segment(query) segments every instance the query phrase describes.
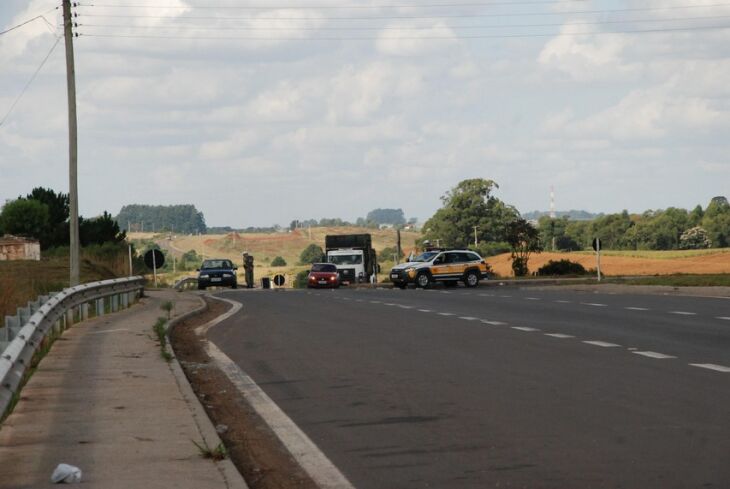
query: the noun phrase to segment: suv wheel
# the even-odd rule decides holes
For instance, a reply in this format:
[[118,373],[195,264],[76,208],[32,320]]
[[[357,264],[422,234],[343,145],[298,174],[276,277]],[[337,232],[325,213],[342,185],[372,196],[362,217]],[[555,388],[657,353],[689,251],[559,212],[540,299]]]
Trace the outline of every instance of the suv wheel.
[[479,282],[479,278],[478,273],[473,270],[469,270],[465,275],[464,282],[467,288],[468,287],[475,287],[477,286]]
[[417,275],[416,279],[416,283],[417,287],[426,288],[430,286],[432,281],[430,275],[426,272],[422,272]]

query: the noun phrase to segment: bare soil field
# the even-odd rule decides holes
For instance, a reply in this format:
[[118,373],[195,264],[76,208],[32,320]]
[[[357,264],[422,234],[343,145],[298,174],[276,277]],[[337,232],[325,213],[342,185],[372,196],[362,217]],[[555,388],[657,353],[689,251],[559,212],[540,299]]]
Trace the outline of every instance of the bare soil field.
[[[652,257],[630,256],[608,252],[601,255],[601,270],[604,275],[613,276],[660,275],[685,274],[717,274],[730,273],[730,250],[718,250],[714,252],[682,255],[672,251],[650,253]],[[596,259],[595,254],[587,253],[562,253],[544,252],[531,255],[529,262],[530,271],[536,271],[550,260],[558,261],[564,259],[579,263],[587,269],[596,269]],[[503,277],[512,277],[511,261],[509,253],[488,258],[487,261],[496,273]],[[674,256],[667,258],[662,257],[663,253]]]

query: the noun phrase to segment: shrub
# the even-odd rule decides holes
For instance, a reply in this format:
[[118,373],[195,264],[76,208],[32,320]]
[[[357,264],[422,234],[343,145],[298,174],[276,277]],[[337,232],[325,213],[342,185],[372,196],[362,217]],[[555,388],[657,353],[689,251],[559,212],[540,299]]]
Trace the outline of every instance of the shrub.
[[282,267],[287,265],[287,264],[283,257],[279,256],[277,256],[272,260],[271,265],[273,267]]
[[319,262],[324,261],[324,252],[321,247],[316,244],[312,243],[305,248],[301,253],[299,259],[300,264],[305,265]]
[[572,275],[585,275],[588,271],[579,263],[565,259],[557,261],[551,260],[538,270],[537,274],[541,276]]
[[[397,253],[396,247],[385,247],[378,255],[378,261],[382,262],[386,262],[394,261],[394,257]],[[399,258],[403,258],[404,256],[402,250],[401,251]]]
[[309,270],[303,270],[299,272],[298,272],[295,278],[293,285],[294,288],[305,288],[307,287],[307,283],[309,272]]

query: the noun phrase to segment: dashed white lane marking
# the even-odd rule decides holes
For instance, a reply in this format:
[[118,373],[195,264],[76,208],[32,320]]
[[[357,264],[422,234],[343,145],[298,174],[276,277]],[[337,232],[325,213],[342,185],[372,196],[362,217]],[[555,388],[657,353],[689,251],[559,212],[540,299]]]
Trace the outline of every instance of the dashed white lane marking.
[[640,307],[625,307],[626,310],[639,311],[648,311],[651,309]]
[[553,302],[558,303],[565,304],[569,304],[573,302],[565,300],[556,300]]
[[581,303],[581,305],[591,306],[596,307],[607,307],[607,304],[597,303]]
[[680,315],[691,316],[698,314],[694,312],[682,311],[669,311],[670,314]]
[[542,300],[541,298],[533,297],[525,297],[525,300],[537,301]]
[[447,313],[442,312],[438,313],[438,315],[445,316],[454,316],[454,314],[452,313]]
[[364,302],[364,300],[362,299],[356,299],[356,302]]
[[493,297],[496,295],[494,294],[478,294],[482,297]]
[[397,306],[403,309],[413,309],[413,306],[401,305],[399,305]]
[[714,364],[688,364],[695,367],[696,367],[708,369],[720,372],[726,373],[730,373],[730,367],[723,366]]
[[442,294],[451,294],[451,292],[445,291],[441,291]]
[[464,316],[460,316],[459,319],[470,321],[473,321],[478,319],[479,318]]
[[655,352],[649,351],[648,351],[633,351],[632,353],[643,356],[656,359],[674,359],[678,357]]
[[729,320],[730,322],[730,317],[716,317],[716,319],[725,320]]
[[505,298],[510,298],[513,296],[509,295],[501,295],[498,297]]
[[511,329],[513,329],[527,332],[531,332],[540,331],[540,330],[536,328],[526,327],[511,327]]
[[612,343],[602,341],[593,340],[589,341],[583,341],[583,343],[601,347],[619,347],[622,346],[614,343]]
[[398,304],[392,303],[383,303],[383,305],[388,306],[398,306]]
[[481,321],[482,323],[497,326],[502,326],[508,324],[503,322],[498,321],[482,320]]
[[575,336],[566,334],[558,333],[545,333],[546,336],[562,339],[575,338],[573,337]]
[[427,313],[432,312],[432,310],[426,309],[418,309],[419,312]]
[[374,300],[370,300],[372,301],[368,301],[373,304],[378,304],[382,302],[380,301]]

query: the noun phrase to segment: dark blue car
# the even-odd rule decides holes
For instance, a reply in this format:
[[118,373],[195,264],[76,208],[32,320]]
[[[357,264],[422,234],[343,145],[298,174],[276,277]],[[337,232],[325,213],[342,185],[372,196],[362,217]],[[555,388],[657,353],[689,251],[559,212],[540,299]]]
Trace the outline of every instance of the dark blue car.
[[198,289],[203,290],[210,286],[217,286],[237,288],[237,278],[236,271],[237,269],[230,260],[224,259],[212,259],[208,260],[204,260],[200,269],[198,269],[199,273],[198,278]]

